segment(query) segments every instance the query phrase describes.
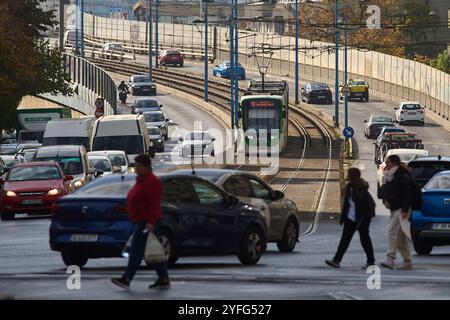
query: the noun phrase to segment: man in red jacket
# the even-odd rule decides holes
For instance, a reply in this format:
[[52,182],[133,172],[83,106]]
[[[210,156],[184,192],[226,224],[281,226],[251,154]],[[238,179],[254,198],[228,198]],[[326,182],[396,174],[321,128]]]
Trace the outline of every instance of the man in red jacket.
[[[128,265],[124,274],[121,278],[116,278],[110,279],[113,283],[125,289],[129,289],[129,285],[140,266],[143,258],[148,234],[146,231],[153,231],[156,223],[161,217],[162,186],[158,178],[152,173],[151,160],[147,155],[140,155],[135,158],[136,183],[129,192],[127,198],[127,205],[129,217],[133,224],[133,234]],[[166,287],[170,285],[166,263],[158,263],[153,265],[158,275],[158,279],[149,287]]]

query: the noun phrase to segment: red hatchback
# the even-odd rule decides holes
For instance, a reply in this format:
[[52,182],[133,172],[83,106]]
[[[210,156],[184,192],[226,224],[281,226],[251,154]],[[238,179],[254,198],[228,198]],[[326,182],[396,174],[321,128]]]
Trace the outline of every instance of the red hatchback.
[[160,65],[165,66],[170,65],[183,67],[184,63],[184,57],[182,53],[178,50],[172,49],[168,49],[170,50],[164,50],[160,53],[158,58],[160,63]]
[[4,181],[0,181],[3,185],[2,191],[0,197],[0,211],[2,220],[11,220],[15,218],[15,214],[21,213],[34,214],[49,214],[52,206],[57,199],[71,192],[71,184],[72,176],[65,176],[58,163],[52,162],[31,162],[14,165],[9,171]]

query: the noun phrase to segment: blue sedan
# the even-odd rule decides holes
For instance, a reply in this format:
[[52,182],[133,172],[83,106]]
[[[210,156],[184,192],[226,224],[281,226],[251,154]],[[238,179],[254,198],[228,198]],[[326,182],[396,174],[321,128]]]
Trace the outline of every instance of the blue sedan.
[[450,245],[450,171],[442,171],[434,176],[425,186],[422,190],[423,201],[421,210],[413,211],[411,217],[411,233],[415,251],[420,255],[426,255],[430,254],[434,246]]
[[[213,75],[219,77],[230,79],[231,69],[231,65],[229,61],[225,61],[220,64],[215,66],[213,70]],[[246,74],[245,70],[240,63],[238,63],[237,70],[237,72],[238,78],[243,80],[246,79]]]
[[[159,175],[163,186],[164,196],[162,206],[163,217],[154,228],[167,254],[169,263],[175,263],[179,257],[189,256],[237,254],[242,264],[256,264],[266,248],[267,228],[261,211],[243,203],[208,181],[192,175],[180,175],[168,173]],[[126,195],[135,182],[135,174],[113,175],[96,180],[72,194],[60,199],[53,208],[50,230],[50,246],[52,250],[61,252],[62,258],[66,265],[76,265],[83,267],[90,258],[113,257],[120,257],[132,231],[132,226],[127,213]]]

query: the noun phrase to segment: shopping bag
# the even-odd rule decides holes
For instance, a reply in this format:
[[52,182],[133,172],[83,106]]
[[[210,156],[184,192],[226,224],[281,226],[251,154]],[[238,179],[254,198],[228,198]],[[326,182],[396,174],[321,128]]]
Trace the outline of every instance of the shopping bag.
[[149,231],[148,234],[147,240],[144,253],[144,259],[147,264],[151,264],[165,262],[167,261],[167,259],[165,251],[159,240],[153,232]]

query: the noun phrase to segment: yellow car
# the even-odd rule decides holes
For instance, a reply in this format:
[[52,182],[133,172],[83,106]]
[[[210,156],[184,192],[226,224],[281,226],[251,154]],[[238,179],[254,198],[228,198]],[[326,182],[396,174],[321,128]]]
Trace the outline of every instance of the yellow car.
[[[369,86],[367,82],[363,80],[354,79],[350,79],[349,81],[348,79],[347,85],[350,91],[350,94],[348,98],[349,100],[354,99],[359,99],[362,101],[369,101]],[[345,98],[344,91],[345,86],[340,85],[340,99],[342,100]]]

